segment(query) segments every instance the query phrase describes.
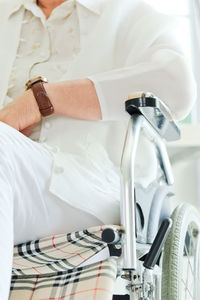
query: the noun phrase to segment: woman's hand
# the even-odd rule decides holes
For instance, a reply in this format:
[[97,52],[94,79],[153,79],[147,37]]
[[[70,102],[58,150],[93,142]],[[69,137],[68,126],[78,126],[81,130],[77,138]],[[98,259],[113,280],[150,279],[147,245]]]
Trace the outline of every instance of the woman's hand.
[[36,101],[31,90],[28,90],[21,95],[15,99],[2,109],[0,111],[0,121],[5,123],[11,126],[17,130],[28,136],[30,135],[35,124],[39,122],[41,119],[41,115]]

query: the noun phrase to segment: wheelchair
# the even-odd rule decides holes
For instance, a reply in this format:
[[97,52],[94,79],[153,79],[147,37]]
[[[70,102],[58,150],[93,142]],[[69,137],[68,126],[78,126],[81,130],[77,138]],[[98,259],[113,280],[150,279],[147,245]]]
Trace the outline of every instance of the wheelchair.
[[[172,120],[168,110],[159,98],[150,93],[137,93],[125,102],[125,107],[130,116],[121,161],[121,200],[120,205],[121,225],[104,225],[82,230],[78,232],[56,235],[14,246],[13,266],[10,293],[10,300],[36,300],[59,299],[82,300],[123,300],[127,299],[166,300],[200,299],[200,216],[197,210],[189,204],[180,204],[170,215],[170,199],[173,195],[172,185],[173,177],[165,143],[176,140],[180,138],[180,132],[176,124]],[[156,178],[145,189],[135,181],[135,167],[139,141],[142,135],[146,137],[154,147],[158,163]],[[109,249],[109,258],[88,264],[86,262],[106,248]],[[84,261],[87,265],[82,265]]]

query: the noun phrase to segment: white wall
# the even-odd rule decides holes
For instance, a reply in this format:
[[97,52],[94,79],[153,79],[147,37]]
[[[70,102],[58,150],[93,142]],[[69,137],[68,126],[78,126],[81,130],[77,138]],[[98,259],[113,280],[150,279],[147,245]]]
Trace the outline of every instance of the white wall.
[[200,162],[200,150],[197,148],[182,148],[175,151],[171,149],[168,151],[172,165],[172,167],[174,178],[174,184],[173,189],[174,187],[175,195],[171,202],[173,208],[182,202],[187,202],[199,208],[200,208]]

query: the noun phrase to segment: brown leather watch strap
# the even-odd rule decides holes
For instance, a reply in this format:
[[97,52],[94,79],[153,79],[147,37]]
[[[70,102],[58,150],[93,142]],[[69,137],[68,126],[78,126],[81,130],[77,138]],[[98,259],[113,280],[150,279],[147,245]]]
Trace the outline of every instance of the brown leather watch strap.
[[38,82],[33,83],[30,87],[32,90],[35,98],[38,104],[40,112],[41,112],[42,116],[46,116],[50,115],[54,112],[54,108],[47,94],[42,81],[38,81]]

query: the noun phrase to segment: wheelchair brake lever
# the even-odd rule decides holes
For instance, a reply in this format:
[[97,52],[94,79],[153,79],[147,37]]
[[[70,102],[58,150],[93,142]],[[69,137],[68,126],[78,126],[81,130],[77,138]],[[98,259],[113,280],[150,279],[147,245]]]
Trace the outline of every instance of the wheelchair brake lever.
[[145,258],[143,265],[145,268],[149,269],[153,269],[155,265],[159,259],[166,240],[169,233],[170,229],[172,225],[172,220],[169,218],[165,218],[167,219],[164,219],[153,242],[151,247]]

